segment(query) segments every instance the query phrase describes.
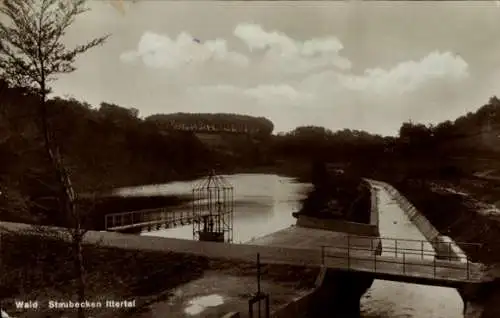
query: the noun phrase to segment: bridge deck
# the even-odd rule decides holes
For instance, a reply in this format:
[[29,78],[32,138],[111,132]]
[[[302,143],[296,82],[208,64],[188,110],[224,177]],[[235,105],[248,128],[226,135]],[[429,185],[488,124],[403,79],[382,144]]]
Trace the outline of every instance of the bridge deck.
[[367,255],[372,255],[376,248],[378,243],[381,239],[377,237],[361,236],[354,236],[341,232],[336,232],[325,230],[305,228],[303,227],[292,226],[261,237],[256,238],[244,244],[264,246],[277,246],[287,248],[312,249],[317,249],[323,246],[327,246],[341,250],[345,249],[349,246],[356,248],[361,252],[362,251]]
[[[254,262],[259,252],[262,262],[272,264],[284,264],[308,266],[317,266],[324,265],[333,269],[371,273],[375,278],[435,285],[454,286],[465,283],[479,283],[494,279],[484,274],[481,264],[468,262],[421,259],[417,258],[417,252],[412,249],[401,250],[396,252],[400,257],[377,256],[372,248],[367,248],[367,244],[358,244],[374,238],[351,236],[344,238],[355,243],[346,245],[342,244],[319,247],[303,248],[275,246],[271,246],[216,243],[158,237],[130,235],[110,232],[89,231],[85,238],[87,243],[134,250],[168,251],[198,255],[213,258],[230,259]],[[32,229],[30,225],[16,223],[0,222],[0,230],[22,231]],[[319,238],[327,234],[322,231],[312,230]],[[303,230],[293,227],[281,233],[299,231]]]
[[[487,279],[482,273],[482,265],[470,262],[465,254],[457,255],[455,259],[441,260],[435,258],[435,252],[431,245],[423,240],[416,240],[372,237],[366,236],[358,236],[324,230],[310,229],[293,226],[253,240],[248,244],[264,246],[277,246],[285,248],[313,250],[319,246],[323,249],[323,262],[327,267],[374,273],[374,278],[426,284],[430,285],[451,286],[461,282],[479,282]],[[383,245],[384,255],[380,255],[379,244]]]

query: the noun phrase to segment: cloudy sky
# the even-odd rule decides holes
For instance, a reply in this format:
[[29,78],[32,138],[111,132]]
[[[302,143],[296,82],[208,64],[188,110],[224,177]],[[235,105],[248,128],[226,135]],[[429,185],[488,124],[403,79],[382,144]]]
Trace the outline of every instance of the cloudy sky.
[[103,101],[138,108],[143,117],[154,113],[185,112],[232,112],[267,117],[275,123],[276,131],[286,131],[300,125],[319,125],[335,130],[344,128],[359,129],[387,135],[395,134],[403,120],[432,123],[454,118],[480,107],[493,95],[500,94],[500,8],[493,2],[337,2],[178,2],[138,0],[134,3],[126,3],[122,12],[103,0],[89,2],[91,11],[79,17],[67,36],[68,45],[75,45],[87,39],[107,33],[113,34],[105,45],[85,54],[78,59],[76,72],[61,77],[54,87],[57,95],[75,97],[97,106]]

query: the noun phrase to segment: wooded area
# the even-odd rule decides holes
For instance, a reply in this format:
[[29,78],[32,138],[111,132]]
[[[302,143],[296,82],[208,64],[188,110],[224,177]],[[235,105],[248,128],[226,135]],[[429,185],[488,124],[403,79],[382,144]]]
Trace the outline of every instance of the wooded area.
[[[98,109],[78,100],[57,98],[48,101],[48,114],[55,131],[54,135],[71,173],[73,185],[79,194],[125,186],[167,182],[198,177],[216,165],[219,169],[257,168],[262,165],[278,166],[280,162],[339,162],[355,167],[359,174],[369,175],[389,170],[403,177],[426,174],[446,176],[466,173],[471,167],[454,163],[453,158],[468,156],[494,158],[498,155],[498,149],[492,141],[499,134],[500,112],[500,101],[495,97],[477,111],[433,127],[410,123],[403,123],[398,137],[383,137],[365,132],[346,129],[334,132],[322,127],[299,127],[289,133],[271,135],[272,122],[266,119],[234,114],[188,114],[158,115],[140,118],[138,111],[103,102]],[[46,218],[50,209],[50,194],[52,179],[44,156],[39,129],[36,123],[38,98],[21,88],[9,88],[5,82],[0,82],[2,89],[0,127],[3,137],[0,143],[0,175],[2,183],[1,219],[25,221],[33,217]],[[209,127],[221,128],[221,147],[212,147],[197,137],[198,128],[203,132]],[[172,121],[181,126],[197,128],[191,131],[162,128],[162,122],[171,125]],[[227,126],[241,134],[228,134]],[[259,130],[260,136],[248,132]]]

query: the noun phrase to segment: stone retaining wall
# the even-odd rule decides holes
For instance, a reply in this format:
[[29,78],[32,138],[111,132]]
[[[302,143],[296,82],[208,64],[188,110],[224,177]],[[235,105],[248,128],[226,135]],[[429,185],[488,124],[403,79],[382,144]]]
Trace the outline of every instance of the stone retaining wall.
[[314,289],[313,289],[302,296],[297,298],[293,300],[287,304],[275,310],[271,314],[271,318],[280,318],[301,317],[305,317],[309,314],[312,307],[319,292],[323,285],[324,280],[327,272],[327,268],[321,266],[320,272],[316,280]]
[[[287,304],[275,310],[271,314],[271,318],[310,317],[316,317],[320,318],[327,317],[332,317],[332,312],[341,317],[355,317],[359,316],[360,305],[359,302],[361,297],[371,286],[373,279],[362,275],[341,273],[322,267],[316,281],[314,289],[299,297]],[[345,305],[349,303],[354,306]]]

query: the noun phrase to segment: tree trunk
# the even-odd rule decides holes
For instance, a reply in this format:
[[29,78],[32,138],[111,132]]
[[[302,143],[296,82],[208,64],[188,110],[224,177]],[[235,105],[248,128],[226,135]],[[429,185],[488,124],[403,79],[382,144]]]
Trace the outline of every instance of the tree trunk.
[[[85,302],[85,284],[84,269],[83,258],[82,241],[83,237],[80,233],[76,233],[74,240],[75,271],[77,275],[77,299],[79,303]],[[83,308],[79,305],[78,312],[78,318],[85,318],[85,313]]]
[[[58,152],[56,153],[56,147],[53,143],[48,119],[45,86],[41,85],[42,92],[40,109],[41,121],[41,126],[44,140],[45,150],[49,161],[53,168],[60,186],[59,198],[62,202],[61,207],[61,212],[66,220],[73,219],[74,223],[64,225],[71,227],[73,244],[73,253],[75,272],[77,279],[77,297],[79,304],[85,300],[85,289],[84,268],[82,250],[82,244],[83,236],[80,217],[78,209],[75,205],[74,194],[71,183],[62,162]],[[85,318],[84,308],[78,307],[78,318]]]

